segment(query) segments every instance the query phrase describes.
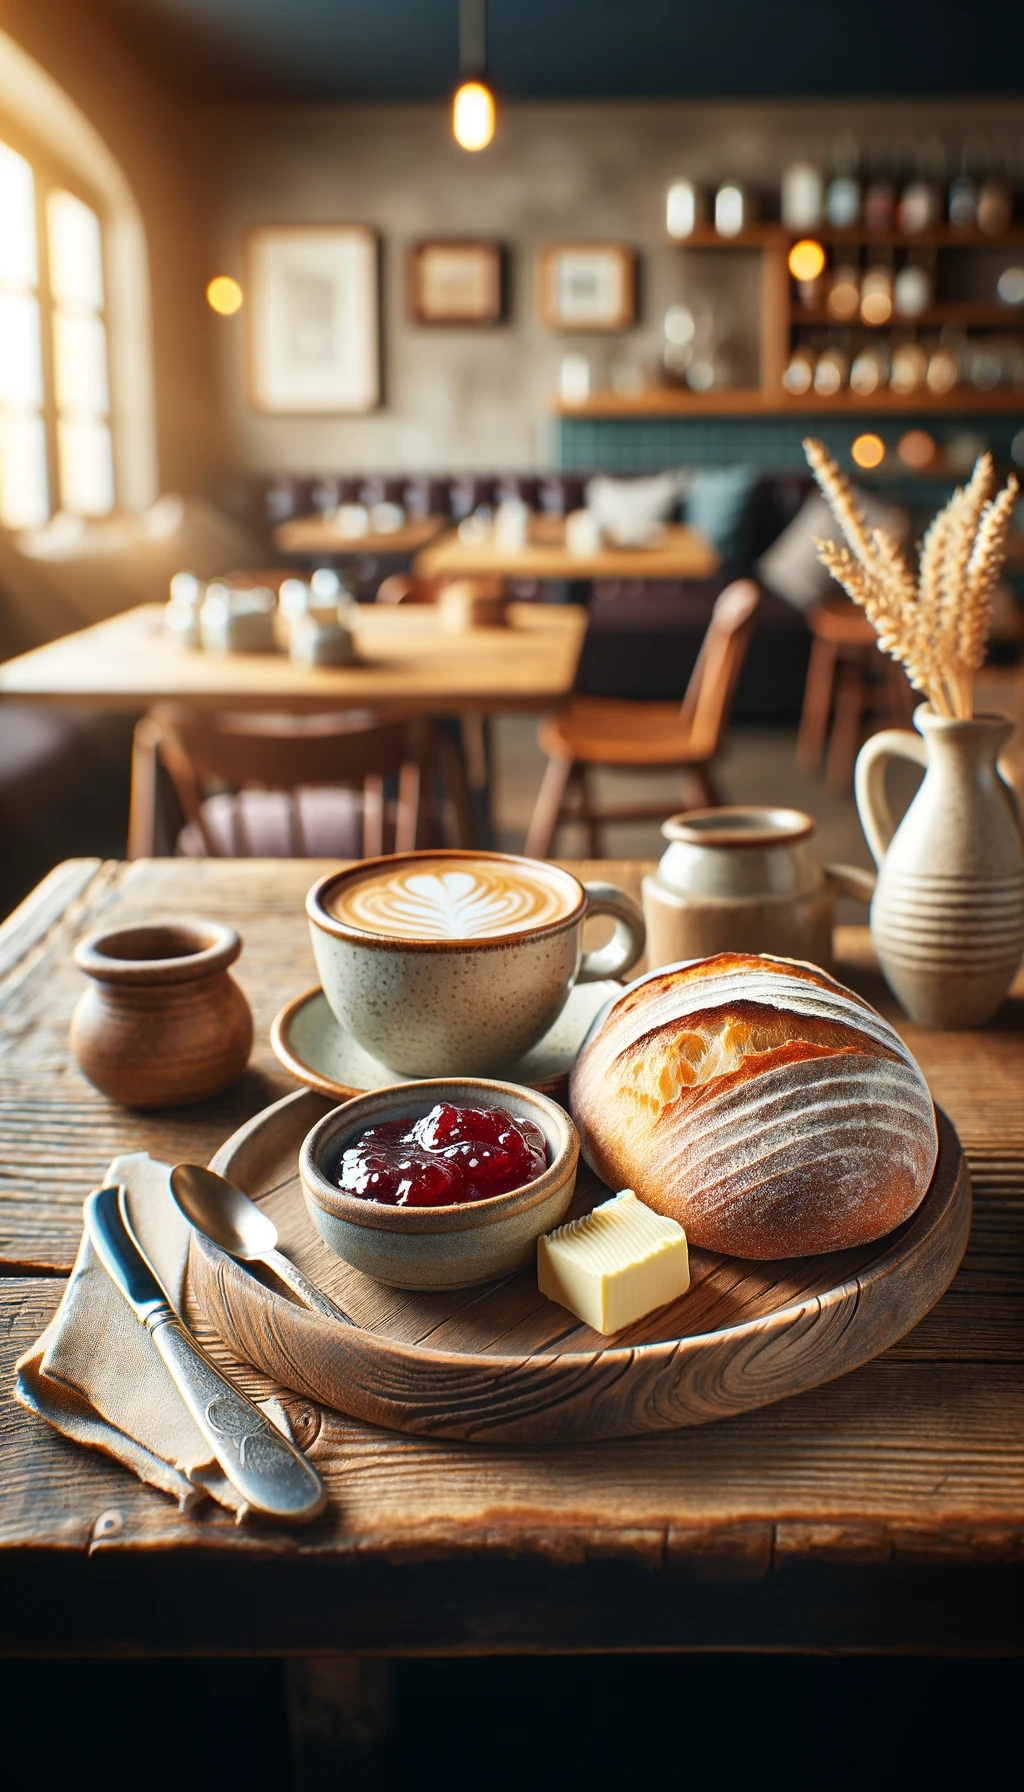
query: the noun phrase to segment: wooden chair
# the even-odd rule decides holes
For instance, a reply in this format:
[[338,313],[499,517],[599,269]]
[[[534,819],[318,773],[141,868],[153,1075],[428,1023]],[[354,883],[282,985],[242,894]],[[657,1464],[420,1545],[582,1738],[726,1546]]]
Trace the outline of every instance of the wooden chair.
[[[129,857],[149,856],[160,850],[215,857],[284,856],[366,857],[416,847],[435,823],[433,843],[464,845],[470,841],[469,807],[457,751],[427,720],[383,722],[365,712],[318,716],[215,714],[167,709],[151,713],[138,724],[135,733],[129,830]],[[175,838],[161,837],[159,786],[166,779],[185,824]],[[447,828],[440,830],[433,800],[434,774],[443,775],[450,811]],[[386,781],[397,780],[397,802],[386,801]]]
[[865,717],[874,712],[880,726],[909,727],[916,700],[901,666],[879,652],[874,628],[862,611],[845,598],[828,599],[808,612],[807,621],[813,637],[797,744],[797,760],[801,770],[811,773],[818,771],[828,742],[825,781],[831,791],[842,795],[851,789],[856,758],[865,733]]
[[[675,804],[634,804],[627,808],[595,810],[590,803],[586,780],[589,766],[646,769],[679,769],[704,805],[715,806],[721,801],[710,770],[725,735],[735,687],[749,640],[761,592],[752,580],[734,582],[718,597],[682,704],[574,697],[564,713],[543,721],[538,736],[548,762],[527,835],[525,850],[530,857],[548,857],[559,822],[573,820],[586,826],[589,856],[600,857],[600,829],[607,823],[667,818]],[[574,807],[566,804],[570,790],[575,794]]]

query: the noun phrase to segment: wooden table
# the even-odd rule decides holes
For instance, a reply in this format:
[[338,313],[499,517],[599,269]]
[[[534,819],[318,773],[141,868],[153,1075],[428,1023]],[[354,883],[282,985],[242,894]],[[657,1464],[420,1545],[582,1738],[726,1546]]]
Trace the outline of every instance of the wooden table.
[[479,544],[466,543],[454,529],[438,537],[417,553],[412,566],[415,574],[422,577],[492,576],[527,579],[582,581],[597,579],[706,579],[719,571],[720,561],[710,542],[693,527],[670,523],[655,546],[639,550],[606,546],[589,555],[571,554],[565,545],[565,520],[555,517],[533,517],[527,546],[519,551],[503,549],[492,535]]
[[[968,1258],[947,1295],[916,1330],[880,1359],[817,1391],[702,1429],[569,1450],[458,1446],[392,1434],[292,1401],[332,1495],[326,1515],[301,1533],[234,1522],[218,1507],[189,1518],[114,1463],[75,1447],[24,1411],[10,1397],[13,1363],[53,1313],[79,1241],[81,1201],[116,1152],[143,1148],[164,1159],[204,1159],[241,1121],[292,1086],[269,1052],[267,1028],[279,1004],[315,979],[301,897],[324,866],[307,862],[72,861],[55,871],[0,931],[0,1651],[20,1653],[214,1652],[296,1654],[687,1648],[1020,1651],[1024,1639],[1024,984],[992,1028],[974,1035],[930,1034],[902,1025],[939,1099],[958,1125],[975,1177],[976,1212]],[[190,1110],[150,1115],[121,1113],[84,1081],[67,1052],[67,1023],[82,983],[70,960],[73,941],[97,925],[190,911],[232,920],[246,939],[238,973],[254,1008],[258,1035],[250,1069],[233,1091]],[[839,931],[849,980],[894,1014],[872,962],[865,929]],[[637,891],[643,863],[572,866]]]
[[448,518],[437,516],[407,520],[400,529],[384,533],[372,531],[360,536],[344,535],[330,516],[317,513],[279,524],[272,532],[272,540],[276,548],[283,553],[311,556],[322,555],[335,558],[341,555],[405,555],[416,552],[448,525]]
[[435,713],[542,709],[564,698],[572,689],[586,626],[586,614],[573,606],[510,605],[510,627],[455,634],[442,633],[436,611],[428,606],[359,606],[357,625],[358,665],[333,668],[295,667],[284,652],[218,655],[184,649],[164,632],[162,606],[145,605],[0,664],[0,695],[56,704],[138,711],[158,702],[178,702],[198,707],[306,711],[351,707]]

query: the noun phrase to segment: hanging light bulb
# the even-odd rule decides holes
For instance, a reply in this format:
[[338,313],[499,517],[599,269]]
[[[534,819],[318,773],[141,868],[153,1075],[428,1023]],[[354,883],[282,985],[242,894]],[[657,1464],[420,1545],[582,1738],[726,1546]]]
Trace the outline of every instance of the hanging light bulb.
[[454,97],[452,121],[453,133],[456,141],[463,149],[474,152],[484,149],[492,140],[495,128],[495,107],[493,95],[485,84],[475,80],[461,84]]
[[486,148],[494,136],[496,113],[494,97],[484,78],[486,67],[486,0],[459,0],[459,21],[460,70],[463,78],[454,96],[451,127],[456,141],[466,151],[476,152]]

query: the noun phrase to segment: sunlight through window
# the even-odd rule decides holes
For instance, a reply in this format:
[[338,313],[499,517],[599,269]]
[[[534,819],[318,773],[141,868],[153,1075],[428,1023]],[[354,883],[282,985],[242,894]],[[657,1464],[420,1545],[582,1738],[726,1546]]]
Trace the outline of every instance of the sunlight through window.
[[113,457],[108,419],[110,410],[106,330],[103,318],[104,292],[101,228],[97,214],[69,192],[57,190],[49,195],[47,209],[50,285],[55,305],[53,320],[54,381],[57,412],[57,460],[62,508],[83,515],[103,515],[114,506]]
[[0,524],[10,528],[32,527],[44,522],[49,514],[46,431],[42,411],[44,397],[38,286],[38,263],[35,223],[35,183],[30,163],[7,146],[0,143]]

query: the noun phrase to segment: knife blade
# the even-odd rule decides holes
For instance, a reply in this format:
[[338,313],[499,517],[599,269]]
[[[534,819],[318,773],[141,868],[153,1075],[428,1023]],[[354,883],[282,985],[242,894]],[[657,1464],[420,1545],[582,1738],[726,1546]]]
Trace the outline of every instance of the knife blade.
[[126,1189],[120,1185],[95,1189],[86,1199],[83,1210],[87,1233],[108,1275],[149,1333],[195,1422],[232,1484],[254,1510],[285,1520],[300,1521],[316,1516],[326,1501],[326,1489],[317,1471],[268,1418],[224,1377],[183,1326],[130,1226]]

